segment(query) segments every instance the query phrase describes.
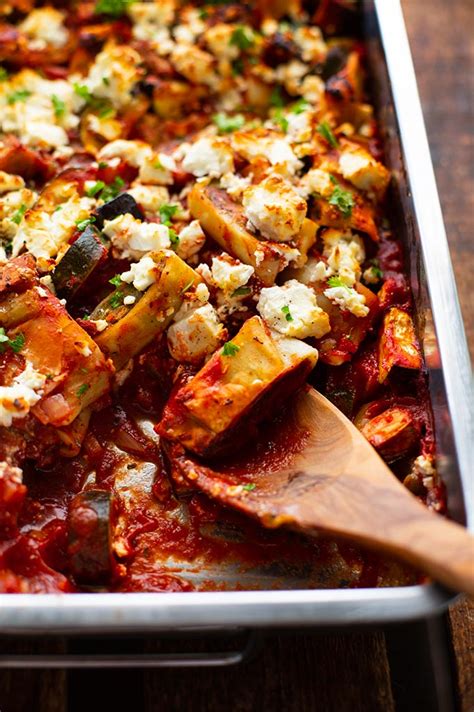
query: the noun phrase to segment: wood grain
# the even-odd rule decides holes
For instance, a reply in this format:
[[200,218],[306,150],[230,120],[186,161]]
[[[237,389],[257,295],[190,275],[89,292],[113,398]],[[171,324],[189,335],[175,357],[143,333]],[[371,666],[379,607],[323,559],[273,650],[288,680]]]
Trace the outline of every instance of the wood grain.
[[[66,712],[105,710],[136,712],[225,710],[246,712],[263,710],[345,712],[394,712],[389,669],[383,634],[367,632],[327,635],[307,634],[302,638],[292,635],[268,639],[262,657],[248,666],[232,671],[159,672],[133,673],[129,671],[92,673],[34,672],[0,673],[0,712]],[[474,328],[472,275],[474,271],[474,255],[472,245],[474,204],[473,116],[474,48],[472,29],[474,22],[474,3],[470,0],[402,0],[411,42],[450,245],[471,352],[474,356]],[[474,710],[473,652],[474,606],[464,600],[452,608],[450,616],[457,669],[460,706],[462,712]],[[38,643],[24,641],[22,650],[32,652],[38,649]],[[71,691],[68,705],[67,688]],[[103,703],[97,707],[93,700]]]

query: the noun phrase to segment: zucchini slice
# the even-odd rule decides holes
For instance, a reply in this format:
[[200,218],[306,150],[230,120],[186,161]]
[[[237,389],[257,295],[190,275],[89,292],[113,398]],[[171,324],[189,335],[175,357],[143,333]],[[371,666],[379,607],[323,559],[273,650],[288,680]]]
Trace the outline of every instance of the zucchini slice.
[[[150,254],[156,265],[156,281],[144,292],[138,292],[141,296],[131,308],[127,309],[126,313],[100,333],[95,340],[100,349],[110,357],[117,369],[122,368],[131,358],[137,354],[159,334],[166,329],[181,306],[186,291],[202,281],[199,275],[173,252],[168,250]],[[107,317],[107,321],[112,321],[123,312],[119,311]],[[93,314],[93,318],[105,318],[97,315],[103,307],[103,302]],[[121,286],[117,291],[121,297],[126,288]],[[107,298],[110,304],[111,296]],[[120,310],[126,307],[118,306]]]
[[68,554],[71,574],[78,583],[89,584],[104,584],[110,580],[113,569],[112,538],[111,523],[112,498],[110,491],[97,489],[90,489],[77,494],[70,502],[67,521],[68,529]]
[[104,244],[100,241],[98,234],[92,227],[88,226],[81,235],[71,246],[56,266],[52,274],[52,278],[57,294],[63,298],[69,299],[84,285],[98,265],[107,257],[108,251]]
[[122,193],[117,196],[96,209],[94,213],[95,217],[95,226],[100,230],[102,230],[105,220],[112,220],[120,215],[129,213],[135,218],[144,221],[145,217],[134,198],[129,193]]

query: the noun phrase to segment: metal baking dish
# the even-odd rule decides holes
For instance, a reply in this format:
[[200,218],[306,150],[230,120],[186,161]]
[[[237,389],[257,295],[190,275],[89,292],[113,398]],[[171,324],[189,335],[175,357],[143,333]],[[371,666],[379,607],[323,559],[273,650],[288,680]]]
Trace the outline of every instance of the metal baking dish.
[[[373,83],[373,96],[385,138],[388,162],[395,175],[393,198],[398,228],[404,240],[410,262],[412,286],[417,308],[419,334],[425,348],[436,428],[439,466],[448,490],[450,515],[460,523],[472,526],[472,494],[469,490],[470,442],[470,366],[446,238],[409,47],[399,0],[364,0],[363,16]],[[108,593],[69,595],[0,595],[0,630],[2,634],[71,633],[109,633],[200,630],[204,632],[237,626],[241,628],[323,626],[340,626],[385,623],[425,617],[440,611],[452,600],[453,594],[436,585],[379,589],[272,590],[180,593]]]

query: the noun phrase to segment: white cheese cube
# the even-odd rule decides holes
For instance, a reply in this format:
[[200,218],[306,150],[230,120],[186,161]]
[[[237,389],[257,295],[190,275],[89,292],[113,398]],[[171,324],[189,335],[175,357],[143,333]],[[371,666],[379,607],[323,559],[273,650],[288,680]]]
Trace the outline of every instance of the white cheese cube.
[[126,213],[104,223],[103,231],[106,236],[110,238],[116,254],[124,258],[138,259],[148,252],[169,248],[171,244],[169,236],[169,228],[164,225],[156,223],[147,223],[137,219],[128,213]]
[[127,191],[143,209],[148,217],[155,217],[159,212],[160,207],[170,202],[170,197],[167,188],[160,186],[148,185],[144,185],[135,181],[131,188]]
[[334,229],[330,229],[323,232],[322,236],[324,245],[323,254],[327,259],[329,268],[332,271],[328,274],[338,274],[342,281],[352,286],[355,281],[359,281],[361,274],[361,264],[365,259],[365,250],[363,241],[361,237],[350,231],[343,233]]
[[368,192],[373,192],[377,194],[383,194],[387,188],[390,178],[390,173],[387,168],[373,158],[369,152],[358,146],[345,146],[339,158],[339,165],[342,176],[359,189]]
[[130,269],[120,275],[121,280],[127,283],[132,283],[135,288],[139,291],[144,291],[156,281],[157,274],[157,270],[155,262],[149,255],[144,255],[139,261],[130,265]]
[[330,331],[329,317],[317,304],[316,296],[313,290],[295,280],[290,280],[280,287],[276,286],[262,289],[257,306],[257,310],[268,326],[283,335],[297,338],[320,337]]
[[267,239],[284,242],[293,239],[301,229],[307,210],[307,204],[296,191],[292,185],[279,176],[273,175],[263,180],[260,184],[250,186],[244,190],[243,201],[244,213],[252,225]]
[[211,176],[212,177],[219,177],[234,170],[233,152],[228,143],[225,139],[213,138],[209,138],[205,137],[200,139],[190,146],[183,160],[183,167],[185,171],[192,174],[197,177]]
[[46,380],[46,376],[35,370],[31,363],[27,361],[24,369],[19,375],[14,378],[12,385],[8,386],[0,386],[0,425],[6,427],[10,427],[14,418],[24,418],[29,412],[31,407],[35,405],[41,398]]
[[199,363],[208,355],[212,353],[225,341],[227,333],[220,321],[214,308],[208,303],[191,310],[185,317],[170,326],[167,333],[168,345],[171,354],[178,362]]
[[206,237],[200,225],[198,220],[193,220],[190,224],[181,229],[179,236],[179,242],[177,246],[177,252],[178,256],[185,260],[198,253],[205,243]]
[[213,257],[211,271],[213,280],[218,288],[226,292],[233,292],[237,289],[245,285],[253,274],[255,269],[252,266],[244,264],[238,260],[234,259],[227,255],[222,255],[217,257]]
[[174,182],[173,173],[177,168],[175,160],[172,156],[164,153],[153,153],[145,157],[139,171],[139,179],[142,183],[162,185],[170,185]]
[[369,309],[365,304],[365,299],[364,295],[360,294],[354,289],[345,285],[343,286],[337,286],[329,288],[324,291],[324,295],[343,309],[348,311],[357,317],[365,317],[369,313]]
[[18,26],[18,30],[27,36],[30,48],[41,50],[49,46],[57,48],[64,46],[67,42],[69,38],[69,33],[67,29],[64,25],[64,13],[51,7],[45,7],[31,10],[26,17]]
[[118,139],[107,144],[100,149],[97,156],[99,161],[106,161],[112,158],[118,157],[131,165],[135,167],[140,168],[144,161],[153,153],[151,147],[145,142],[137,140],[130,140]]

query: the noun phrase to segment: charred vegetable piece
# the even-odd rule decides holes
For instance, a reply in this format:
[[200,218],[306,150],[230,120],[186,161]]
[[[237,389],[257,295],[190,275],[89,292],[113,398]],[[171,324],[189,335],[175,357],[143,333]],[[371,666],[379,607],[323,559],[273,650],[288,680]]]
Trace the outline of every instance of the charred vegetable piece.
[[[277,275],[289,262],[294,250],[284,243],[275,243],[267,241],[261,241],[246,228],[247,221],[242,208],[229,197],[225,191],[213,186],[205,186],[196,182],[188,197],[189,208],[194,218],[198,219],[202,227],[219,245],[233,256],[245,263],[253,266],[256,274],[265,286],[271,286],[274,282]],[[305,234],[302,240],[306,247],[310,242],[312,225],[304,226]]]
[[408,313],[396,307],[391,307],[384,317],[379,343],[379,382],[383,383],[388,376],[393,366],[416,370],[422,367],[422,359],[412,318]]
[[80,236],[72,245],[59,262],[53,272],[52,277],[58,296],[68,299],[72,297],[86,282],[100,263],[106,258],[108,250],[100,240],[97,232],[89,225]]
[[392,462],[406,455],[419,443],[420,437],[419,428],[409,409],[401,407],[391,407],[370,420],[361,428],[361,432],[387,462]]
[[120,319],[106,328],[95,340],[101,349],[111,357],[116,368],[120,369],[158,335],[165,330],[182,304],[185,292],[202,281],[198,274],[174,253],[170,251],[150,254],[156,265],[156,281],[146,290],[132,308]]
[[235,337],[224,345],[191,380],[173,395],[165,408],[162,420],[157,427],[157,431],[162,437],[179,442],[185,447],[199,455],[212,456],[226,450],[230,443],[235,450],[237,443],[250,435],[252,425],[274,412],[276,405],[301,385],[317,361],[317,351],[303,342],[296,339],[275,336],[258,316],[247,320]]
[[103,227],[104,221],[113,219],[124,214],[129,213],[137,219],[144,220],[144,215],[133,197],[127,193],[122,193],[95,210],[95,225],[100,231]]
[[86,435],[92,413],[91,407],[84,409],[70,425],[57,429],[58,436],[62,443],[60,450],[61,454],[67,457],[73,457],[79,454],[82,444]]
[[102,300],[90,315],[91,320],[106,319],[112,325],[128,314],[132,307],[124,304],[123,301],[128,295],[135,298],[134,306],[138,301],[142,297],[144,293],[137,290],[130,284],[123,282],[117,289]]
[[105,490],[91,489],[80,493],[74,497],[70,503],[67,522],[68,526],[68,553],[71,573],[77,582],[85,584],[104,584],[110,580],[113,569],[112,538],[111,533],[111,493]]

